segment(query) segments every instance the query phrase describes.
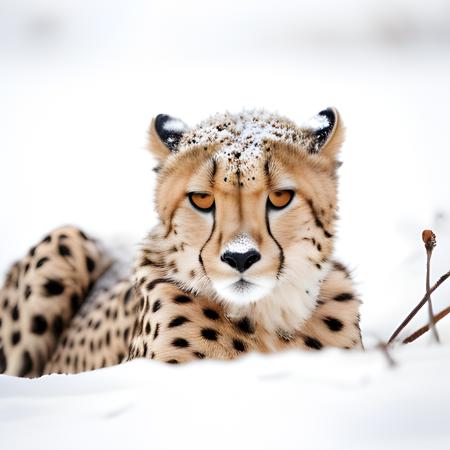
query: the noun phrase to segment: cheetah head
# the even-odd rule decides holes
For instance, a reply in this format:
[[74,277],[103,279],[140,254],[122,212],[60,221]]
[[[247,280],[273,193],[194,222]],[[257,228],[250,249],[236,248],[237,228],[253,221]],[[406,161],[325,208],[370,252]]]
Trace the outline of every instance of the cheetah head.
[[166,115],[158,115],[152,122],[150,130],[150,149],[159,161],[156,203],[167,248],[164,254],[164,275],[182,284],[186,289],[214,296],[217,300],[233,305],[250,305],[269,296],[286,295],[291,287],[314,299],[317,295],[319,286],[328,269],[328,261],[333,249],[334,224],[336,215],[337,155],[343,139],[343,128],[336,109],[328,108],[300,126],[283,117],[263,111],[245,111],[239,114],[223,114],[214,116],[193,128],[187,127],[184,122]]

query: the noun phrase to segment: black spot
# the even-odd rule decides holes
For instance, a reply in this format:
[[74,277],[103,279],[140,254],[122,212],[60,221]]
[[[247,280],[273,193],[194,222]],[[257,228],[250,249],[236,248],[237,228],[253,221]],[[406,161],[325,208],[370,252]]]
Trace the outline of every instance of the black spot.
[[343,327],[343,323],[338,319],[331,317],[327,317],[323,319],[324,322],[331,331],[336,332],[340,331]]
[[51,241],[51,235],[48,235],[42,239],[42,243],[50,243]]
[[7,298],[5,298],[3,304],[3,309],[6,310],[8,308],[9,304],[9,299]]
[[183,304],[189,303],[193,300],[189,297],[184,295],[179,295],[175,297],[174,300],[176,303]]
[[77,311],[80,304],[80,298],[78,294],[77,293],[73,293],[70,298],[72,315],[74,315]]
[[168,326],[170,328],[179,326],[189,321],[190,320],[183,316],[178,316],[171,320],[171,321]]
[[129,333],[130,331],[130,329],[129,327],[125,329],[124,332],[124,339],[127,343],[128,340]]
[[337,301],[349,301],[353,299],[353,294],[349,293],[342,293],[334,297],[334,300]]
[[200,352],[196,352],[198,351],[194,352],[193,351],[194,356],[198,358],[199,359],[204,359],[206,357],[204,353]]
[[43,257],[39,259],[36,264],[36,269],[42,267],[40,266],[45,265],[43,264],[49,260],[50,259],[47,257]]
[[154,289],[155,286],[161,283],[169,283],[170,281],[166,279],[162,278],[158,278],[158,279],[153,280],[147,284],[146,288],[150,291],[150,290]]
[[237,339],[233,339],[233,346],[235,350],[239,352],[243,352],[246,350],[245,345],[241,340]]
[[48,325],[46,318],[42,315],[40,314],[36,314],[32,319],[31,329],[32,333],[39,335],[43,334],[47,331]]
[[204,315],[208,318],[212,320],[216,320],[219,319],[220,316],[218,312],[212,309],[208,308],[204,308],[203,311]]
[[145,334],[148,334],[146,335],[150,334],[151,330],[151,325],[149,321],[146,323],[145,330]]
[[56,315],[53,320],[52,325],[52,331],[55,336],[58,337],[61,335],[64,327],[64,323],[62,318],[60,315]]
[[94,330],[96,330],[100,327],[101,323],[101,321],[97,321],[94,326]]
[[189,343],[186,339],[182,338],[176,338],[172,341],[172,345],[176,347],[183,348],[185,348],[189,346]]
[[179,362],[175,359],[170,359],[172,360],[168,360],[167,363],[172,364],[178,364]]
[[18,375],[19,377],[23,377],[32,371],[33,367],[33,363],[30,355],[28,351],[24,351],[22,355],[22,363],[21,368]]
[[236,324],[236,325],[242,332],[247,333],[254,333],[254,328],[249,318],[247,317],[243,317],[243,318],[239,320]]
[[11,338],[11,343],[13,346],[17,345],[20,341],[21,337],[21,333],[20,331],[16,331],[12,333]]
[[317,263],[315,265],[320,271],[322,269],[321,265]]
[[11,313],[11,317],[13,321],[15,321],[19,320],[20,315],[18,306],[17,304],[12,308]]
[[154,335],[153,339],[156,339],[158,337],[159,333],[160,324],[158,323],[157,323],[155,328]]
[[320,243],[319,242],[317,245],[317,249],[320,253],[322,249],[322,247]]
[[0,346],[0,374],[4,373],[6,371],[7,363],[6,355],[5,354],[2,346]]
[[30,286],[28,285],[26,285],[24,293],[24,297],[26,301],[30,296],[32,292],[32,290]]
[[154,303],[152,309],[152,310],[154,313],[158,311],[161,307],[161,302],[158,298]]
[[304,342],[307,347],[314,349],[319,350],[323,347],[322,343],[318,340],[312,337],[307,336],[305,337],[304,338]]
[[46,283],[43,286],[45,290],[45,295],[49,297],[52,296],[56,296],[62,294],[64,291],[64,285],[60,282],[56,280],[50,279],[48,279]]
[[85,240],[89,240],[89,239],[83,231],[79,230],[79,235]]
[[86,256],[86,266],[89,273],[92,273],[95,269],[95,263],[93,259],[88,256]]
[[36,254],[35,253],[36,247],[32,247],[29,251],[29,256],[32,257]]
[[28,271],[30,267],[30,263],[26,263],[24,267],[24,273],[26,274]]
[[65,359],[65,362],[67,366],[69,366],[71,361],[71,359],[70,355],[67,355]]
[[218,337],[218,333],[216,330],[209,328],[205,328],[201,330],[201,334],[205,339],[213,341],[216,341]]
[[60,239],[58,240],[63,240],[68,238],[69,237],[65,234],[63,233],[61,234],[60,234],[58,238]]
[[61,244],[58,246],[58,250],[61,256],[65,257],[66,256],[71,256],[71,252],[68,246],[64,245],[65,244]]
[[126,305],[129,301],[131,298],[132,293],[132,289],[131,287],[125,292],[124,299],[124,304]]

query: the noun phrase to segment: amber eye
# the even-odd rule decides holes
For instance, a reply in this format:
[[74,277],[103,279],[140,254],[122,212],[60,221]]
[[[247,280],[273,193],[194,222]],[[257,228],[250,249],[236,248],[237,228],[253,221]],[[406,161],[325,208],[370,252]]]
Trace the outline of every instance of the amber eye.
[[268,198],[268,202],[269,206],[275,209],[281,209],[287,206],[291,201],[295,193],[291,190],[278,190],[270,192]]
[[193,192],[195,193],[189,193],[188,196],[191,203],[195,208],[203,212],[207,212],[211,211],[214,206],[214,197],[212,194],[204,193],[199,193]]

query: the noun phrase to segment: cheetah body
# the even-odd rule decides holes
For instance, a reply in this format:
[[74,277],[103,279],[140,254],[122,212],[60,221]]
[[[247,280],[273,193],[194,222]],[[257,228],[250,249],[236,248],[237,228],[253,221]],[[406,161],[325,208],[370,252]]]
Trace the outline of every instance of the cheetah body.
[[[199,359],[233,359],[252,351],[267,353],[289,349],[319,350],[327,346],[349,349],[362,347],[359,325],[359,300],[348,270],[333,258],[334,229],[336,216],[337,156],[344,135],[337,111],[329,109],[320,113],[310,122],[300,127],[280,116],[259,111],[214,116],[192,130],[179,120],[160,115],[152,123],[150,130],[150,149],[158,161],[158,183],[155,202],[160,220],[142,244],[131,273],[107,289],[95,289],[99,279],[111,263],[98,244],[75,227],[64,227],[53,231],[12,267],[0,292],[0,372],[22,376],[38,376],[44,373],[74,373],[112,365],[141,356],[174,364]],[[288,203],[277,210],[270,202],[270,192],[291,197]],[[213,205],[200,210],[193,200],[196,194]]]

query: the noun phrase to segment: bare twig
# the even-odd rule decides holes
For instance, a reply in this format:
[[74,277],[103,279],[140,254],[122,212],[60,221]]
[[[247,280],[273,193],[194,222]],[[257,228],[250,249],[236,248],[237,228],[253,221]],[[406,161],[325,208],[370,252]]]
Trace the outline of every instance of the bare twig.
[[[405,344],[411,343],[428,331],[430,328],[429,324],[426,325],[420,328],[413,333],[402,341],[404,345]],[[434,316],[433,321],[435,323],[436,323],[450,313],[450,305],[443,310]]]
[[426,252],[427,256],[426,275],[426,292],[428,305],[429,321],[429,325],[432,331],[435,340],[438,344],[440,342],[438,333],[434,321],[434,316],[431,298],[430,289],[430,266],[431,258],[433,250],[436,245],[436,237],[434,233],[430,230],[424,230],[422,234],[422,239],[425,245]]
[[409,323],[423,306],[426,302],[427,304],[428,295],[432,293],[446,280],[450,277],[450,270],[441,276],[438,280],[425,295],[422,299],[413,309],[403,321],[397,328],[389,339],[388,344],[392,343],[400,333]]
[[384,342],[379,342],[377,346],[385,356],[388,362],[388,364],[390,367],[394,367],[397,365],[395,361],[392,357],[389,352],[389,344],[388,344]]

